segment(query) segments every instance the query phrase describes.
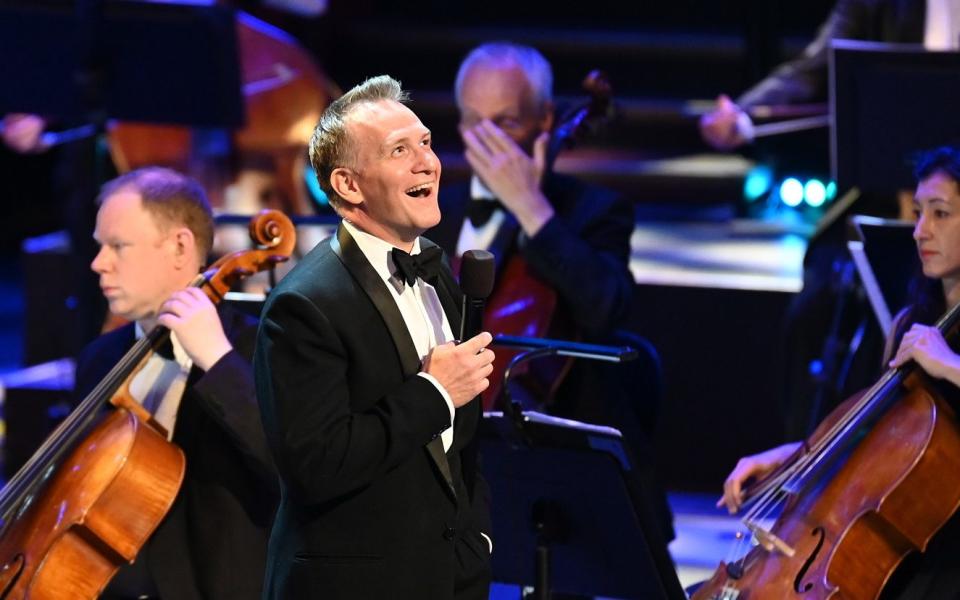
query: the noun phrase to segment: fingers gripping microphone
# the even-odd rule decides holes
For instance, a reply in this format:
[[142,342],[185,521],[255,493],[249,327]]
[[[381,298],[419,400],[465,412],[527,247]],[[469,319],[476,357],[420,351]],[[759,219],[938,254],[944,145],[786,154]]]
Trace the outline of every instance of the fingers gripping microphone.
[[493,290],[495,271],[494,257],[490,252],[482,250],[469,250],[462,255],[460,273],[460,285],[463,292],[462,318],[459,336],[459,341],[464,341],[478,334],[482,329],[482,319],[485,302]]

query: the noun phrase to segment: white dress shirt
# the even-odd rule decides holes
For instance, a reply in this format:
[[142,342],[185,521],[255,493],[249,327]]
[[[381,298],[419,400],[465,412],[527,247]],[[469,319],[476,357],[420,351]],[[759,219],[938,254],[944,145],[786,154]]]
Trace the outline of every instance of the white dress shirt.
[[[421,360],[425,359],[433,347],[455,339],[434,287],[418,278],[413,286],[407,285],[398,274],[391,255],[394,245],[361,230],[345,219],[343,224],[367,259],[386,284],[398,307]],[[453,424],[455,416],[455,408],[448,392],[434,377],[424,372],[416,374],[427,379],[439,390],[448,406],[451,426],[441,433],[444,451],[448,451],[453,441]],[[415,242],[411,254],[420,252],[419,237]]]
[[[457,245],[457,255],[462,256],[467,250],[476,249],[488,250],[506,217],[505,210],[498,208],[493,211],[489,220],[480,227],[475,227],[469,219],[464,219]],[[483,183],[477,176],[473,175],[471,179],[471,186],[470,191],[471,201],[493,201],[497,198]]]
[[[144,366],[130,382],[129,390],[132,397],[151,413],[156,421],[166,429],[168,441],[172,439],[178,410],[192,365],[192,361],[177,339],[175,333],[171,332],[170,337],[173,348],[174,359],[170,360],[155,353],[150,356]],[[139,323],[135,323],[135,339],[141,339],[145,334]]]
[[926,13],[924,35],[924,47],[929,50],[956,50],[960,44],[960,0],[926,0]]

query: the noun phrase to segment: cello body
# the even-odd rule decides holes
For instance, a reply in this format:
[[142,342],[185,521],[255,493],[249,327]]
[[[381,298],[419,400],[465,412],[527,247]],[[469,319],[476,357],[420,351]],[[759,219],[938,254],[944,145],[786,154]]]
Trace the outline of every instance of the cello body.
[[[791,495],[770,533],[792,550],[793,554],[761,544],[753,547],[742,561],[741,573],[722,563],[713,576],[692,595],[693,600],[837,599],[854,600],[876,600],[898,565],[910,552],[923,551],[934,534],[950,519],[960,505],[960,425],[952,408],[936,393],[923,374],[915,373],[908,380],[908,391],[880,417],[854,448],[834,464],[824,476],[811,480],[799,493]],[[844,416],[852,401],[847,401],[833,412],[811,437],[811,447]]]
[[[167,432],[130,393],[130,383],[156,349],[167,341],[171,331],[158,325],[138,341],[46,440],[33,456],[0,491],[0,600],[78,598],[97,598],[120,566],[133,560],[174,503],[185,474],[184,452],[167,439]],[[288,260],[297,240],[292,222],[279,211],[260,211],[249,223],[250,239],[259,247],[226,255],[206,271],[197,275],[192,284],[216,303],[240,279]]]
[[36,600],[97,597],[120,566],[133,561],[138,551],[156,528],[175,500],[184,474],[185,462],[182,450],[167,441],[166,437],[125,409],[112,410],[59,467],[45,489],[45,498],[57,498],[58,502],[32,502],[17,523],[18,527],[0,539],[0,598]]

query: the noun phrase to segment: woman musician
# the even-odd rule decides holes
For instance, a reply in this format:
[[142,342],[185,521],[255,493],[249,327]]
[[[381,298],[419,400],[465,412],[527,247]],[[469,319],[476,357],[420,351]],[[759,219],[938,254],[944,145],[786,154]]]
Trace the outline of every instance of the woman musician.
[[[913,302],[899,314],[887,345],[887,359],[891,368],[913,361],[934,380],[942,396],[955,408],[960,408],[960,355],[948,345],[937,328],[931,325],[948,309],[960,303],[960,150],[944,147],[925,153],[916,164],[915,175],[918,182],[914,199],[914,210],[917,219],[913,234],[922,264],[923,276],[915,282]],[[887,583],[881,596],[883,600],[915,599],[920,600],[956,599],[960,593],[960,516],[955,514],[932,539],[924,552],[909,555]],[[740,459],[724,483],[724,492],[717,505],[726,507],[732,514],[738,512],[744,501],[743,489],[745,484],[771,473],[793,456],[801,446],[801,442],[794,442]]]

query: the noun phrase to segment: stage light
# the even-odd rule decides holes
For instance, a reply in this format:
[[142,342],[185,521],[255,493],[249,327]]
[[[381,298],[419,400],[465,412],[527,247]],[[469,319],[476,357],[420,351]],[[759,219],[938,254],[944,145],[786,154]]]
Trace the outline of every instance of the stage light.
[[796,207],[800,205],[804,198],[804,186],[798,179],[791,177],[784,180],[781,184],[779,190],[780,197],[783,203],[791,207]]
[[312,166],[308,164],[305,168],[304,173],[304,180],[311,195],[318,206],[329,206],[329,201],[327,196],[320,186],[315,171]]
[[836,197],[837,191],[837,187],[836,182],[830,181],[827,185],[825,190],[826,200],[832,200]]
[[826,199],[826,187],[819,179],[809,179],[804,186],[803,193],[805,202],[812,207],[819,207],[823,205]]
[[745,177],[743,191],[744,197],[749,203],[757,200],[766,194],[771,188],[773,181],[773,172],[769,167],[760,165],[750,170]]

